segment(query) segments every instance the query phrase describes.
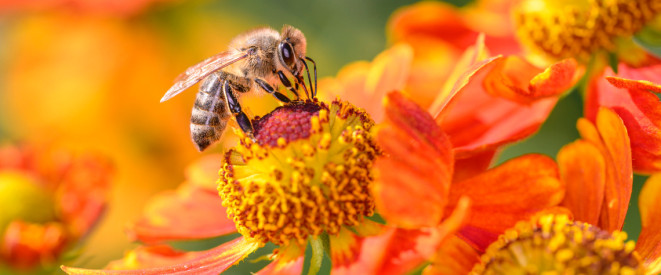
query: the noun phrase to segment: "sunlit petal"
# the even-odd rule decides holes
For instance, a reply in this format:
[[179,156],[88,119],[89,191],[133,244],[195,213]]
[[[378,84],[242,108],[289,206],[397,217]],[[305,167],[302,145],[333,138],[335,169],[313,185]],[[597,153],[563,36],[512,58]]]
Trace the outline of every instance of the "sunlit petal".
[[241,237],[235,240],[199,254],[199,255],[192,260],[165,267],[157,267],[134,270],[95,270],[67,267],[61,267],[68,274],[90,275],[95,274],[141,274],[145,275],[152,274],[189,274],[192,272],[196,274],[217,274],[225,270],[257,249],[259,245],[258,243],[248,242]]

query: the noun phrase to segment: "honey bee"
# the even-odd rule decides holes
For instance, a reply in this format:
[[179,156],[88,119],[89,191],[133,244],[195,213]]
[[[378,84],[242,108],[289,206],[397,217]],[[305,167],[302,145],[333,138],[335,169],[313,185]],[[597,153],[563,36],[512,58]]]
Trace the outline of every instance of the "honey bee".
[[[301,100],[298,92],[300,84],[308,98],[315,98],[317,83],[316,62],[306,55],[306,39],[301,31],[286,24],[279,33],[272,28],[260,28],[239,35],[230,42],[229,49],[190,67],[176,78],[173,85],[162,98],[161,103],[168,100],[202,80],[192,111],[190,126],[191,137],[198,150],[202,151],[219,139],[232,115],[243,132],[252,138],[253,128],[251,121],[241,108],[238,98],[249,92],[267,92],[285,104],[292,100],[277,90],[281,84],[296,96],[296,100]],[[314,89],[306,60],[314,64]],[[307,71],[308,89],[303,76],[303,70]],[[289,81],[288,76],[293,77],[294,85]]]

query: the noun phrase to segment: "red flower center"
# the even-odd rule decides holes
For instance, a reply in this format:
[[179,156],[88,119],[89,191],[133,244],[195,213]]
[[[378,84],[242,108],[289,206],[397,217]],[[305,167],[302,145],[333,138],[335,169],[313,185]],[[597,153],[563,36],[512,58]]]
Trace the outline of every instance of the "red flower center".
[[299,104],[290,104],[276,108],[274,111],[261,118],[257,117],[253,122],[255,137],[260,145],[278,146],[278,138],[283,138],[288,143],[295,140],[308,138],[310,136],[311,122],[311,118],[318,115],[319,111],[325,106],[317,103],[309,102],[303,102]]

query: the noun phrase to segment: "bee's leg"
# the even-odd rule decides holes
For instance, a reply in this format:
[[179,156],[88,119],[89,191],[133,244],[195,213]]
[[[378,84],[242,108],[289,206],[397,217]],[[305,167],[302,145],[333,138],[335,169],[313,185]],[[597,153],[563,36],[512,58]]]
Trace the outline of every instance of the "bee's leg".
[[234,116],[236,120],[242,131],[248,135],[249,137],[253,138],[253,128],[250,120],[244,112],[243,112],[238,100],[232,91],[231,85],[230,85],[229,81],[224,81],[223,88],[228,105],[229,109]]
[[282,71],[277,71],[277,73],[282,84],[290,91],[296,95],[298,101],[300,98],[300,97],[297,91],[292,85],[288,78],[286,77]]
[[270,85],[264,81],[260,79],[256,78],[255,81],[260,87],[268,93],[273,95],[279,100],[285,103],[288,103],[292,101],[287,97],[281,93],[277,91]]

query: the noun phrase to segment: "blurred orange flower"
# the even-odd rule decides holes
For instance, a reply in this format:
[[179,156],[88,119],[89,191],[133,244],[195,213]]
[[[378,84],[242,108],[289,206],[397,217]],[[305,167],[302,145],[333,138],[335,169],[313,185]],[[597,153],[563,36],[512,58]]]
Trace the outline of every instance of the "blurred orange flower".
[[0,3],[0,11],[41,11],[62,8],[81,13],[88,14],[94,13],[115,15],[122,16],[128,16],[135,15],[142,11],[152,4],[159,2],[165,2],[171,0],[104,0],[100,1],[78,0],[8,0]]
[[0,215],[0,271],[5,272],[13,270],[35,272],[51,272],[65,260],[61,258],[64,252],[76,247],[78,241],[86,236],[104,212],[113,168],[107,161],[95,155],[78,155],[53,148],[4,145],[0,149],[0,195],[3,209]]

